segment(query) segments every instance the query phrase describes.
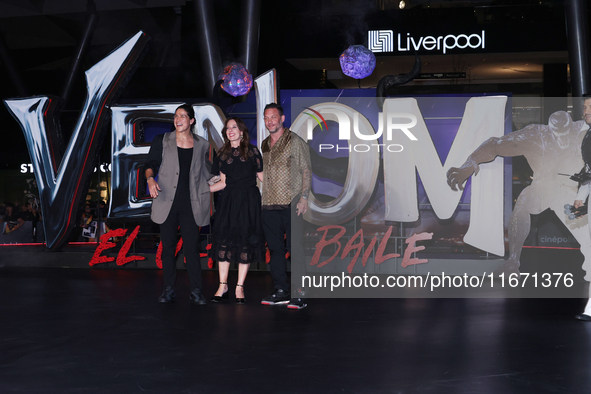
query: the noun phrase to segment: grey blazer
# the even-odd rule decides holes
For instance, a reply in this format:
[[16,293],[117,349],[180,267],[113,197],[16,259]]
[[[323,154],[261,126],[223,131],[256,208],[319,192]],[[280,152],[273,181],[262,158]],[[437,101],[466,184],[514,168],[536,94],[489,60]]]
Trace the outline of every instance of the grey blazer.
[[[196,224],[200,227],[210,225],[210,193],[207,181],[211,178],[211,164],[208,153],[209,143],[193,133],[194,143],[190,174],[190,197],[192,210]],[[163,138],[162,161],[158,174],[158,183],[161,190],[157,198],[153,199],[151,214],[151,218],[155,223],[162,224],[167,218],[172,206],[179,177],[179,162],[176,139],[176,131],[165,134]]]

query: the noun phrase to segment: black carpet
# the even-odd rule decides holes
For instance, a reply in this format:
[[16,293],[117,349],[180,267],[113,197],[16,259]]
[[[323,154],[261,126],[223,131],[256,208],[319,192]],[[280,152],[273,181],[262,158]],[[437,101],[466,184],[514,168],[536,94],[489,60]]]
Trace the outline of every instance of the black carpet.
[[[591,323],[576,322],[574,315],[582,311],[585,299],[311,299],[308,308],[299,311],[280,306],[261,306],[260,299],[272,291],[270,275],[265,272],[250,272],[245,285],[246,305],[236,305],[232,296],[227,304],[190,305],[187,272],[179,271],[176,303],[159,305],[156,301],[161,291],[161,272],[156,270],[119,270],[4,267],[0,269],[0,393],[575,393],[588,392],[591,385]],[[217,272],[208,270],[204,275],[206,297],[210,299],[217,286]],[[230,284],[235,284],[236,271],[231,271]]]

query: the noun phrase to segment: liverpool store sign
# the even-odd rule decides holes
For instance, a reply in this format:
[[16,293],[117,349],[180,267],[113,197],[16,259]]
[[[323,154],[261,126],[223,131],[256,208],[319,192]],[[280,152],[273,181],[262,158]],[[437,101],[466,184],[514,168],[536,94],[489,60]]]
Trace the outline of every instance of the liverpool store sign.
[[[410,51],[413,52],[422,50],[429,51],[440,51],[445,54],[452,49],[465,49],[469,48],[474,49],[485,49],[485,29],[481,33],[452,35],[452,34],[436,36],[413,37],[410,32],[405,35],[397,33],[397,51],[402,52]],[[374,30],[368,32],[368,47],[373,53],[388,52],[394,52],[394,32],[391,30]]]

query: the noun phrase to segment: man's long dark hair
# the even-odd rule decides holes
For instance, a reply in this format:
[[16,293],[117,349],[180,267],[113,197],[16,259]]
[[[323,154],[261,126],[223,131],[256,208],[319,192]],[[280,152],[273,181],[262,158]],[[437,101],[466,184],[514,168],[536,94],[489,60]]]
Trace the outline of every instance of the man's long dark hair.
[[238,117],[233,117],[228,119],[227,119],[222,130],[222,134],[224,138],[224,145],[220,148],[219,154],[225,153],[229,155],[231,152],[231,147],[230,142],[226,134],[229,121],[234,120],[237,125],[239,130],[243,132],[242,137],[240,141],[239,150],[240,156],[245,160],[249,157],[247,156],[248,152],[250,139],[249,136],[249,131],[242,119]]

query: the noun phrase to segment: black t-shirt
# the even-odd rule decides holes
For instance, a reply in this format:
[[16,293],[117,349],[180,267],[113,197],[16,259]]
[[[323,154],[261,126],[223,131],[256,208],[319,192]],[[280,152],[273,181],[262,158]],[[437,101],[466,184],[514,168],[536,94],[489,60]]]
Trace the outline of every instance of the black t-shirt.
[[[190,187],[189,183],[190,177],[190,172],[193,150],[193,148],[181,148],[177,146],[177,149],[179,161],[179,178],[173,203],[174,204],[180,203],[186,206],[190,206]],[[158,172],[162,162],[163,146],[163,139],[166,134],[160,134],[155,137],[152,142],[146,163],[144,167],[144,171],[150,168],[156,175]]]
[[19,214],[13,210],[12,214],[10,214],[6,213],[4,216],[4,222],[14,222],[18,220],[19,216]]
[[190,170],[193,152],[193,148],[183,148],[177,147],[178,154],[179,160],[179,178],[175,195],[173,205],[177,203],[185,204],[189,207],[191,203],[190,200]]
[[28,211],[21,211],[18,217],[23,220],[26,221],[32,221],[35,219],[35,215],[31,212],[27,210]]

